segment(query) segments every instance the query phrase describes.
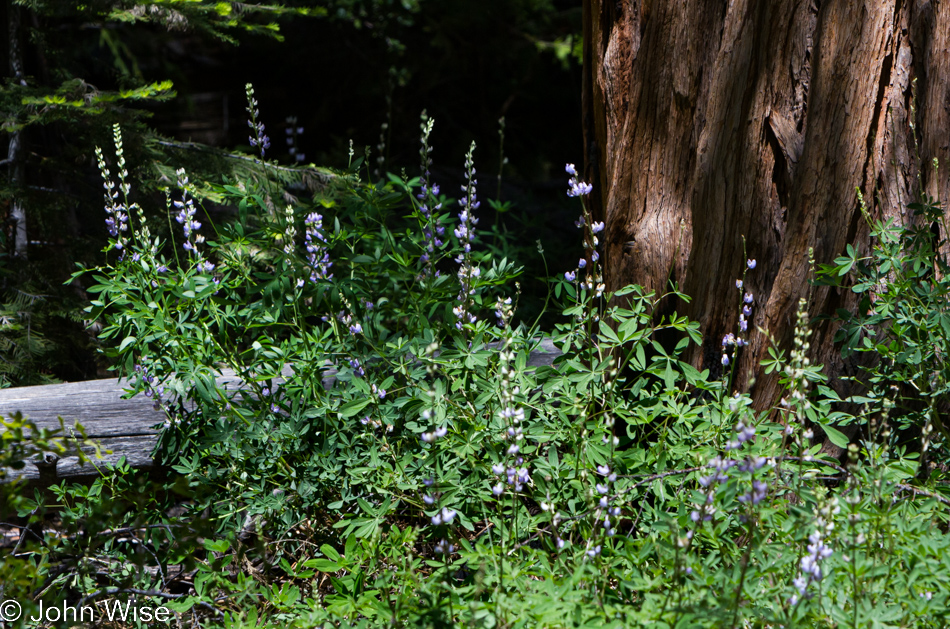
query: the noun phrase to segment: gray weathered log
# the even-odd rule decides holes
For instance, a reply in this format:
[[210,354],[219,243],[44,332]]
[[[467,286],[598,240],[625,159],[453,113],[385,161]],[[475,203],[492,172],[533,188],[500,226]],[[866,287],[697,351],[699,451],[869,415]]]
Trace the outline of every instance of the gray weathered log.
[[[136,468],[152,468],[156,466],[151,454],[156,444],[161,425],[166,421],[165,412],[154,408],[152,399],[141,395],[126,399],[124,389],[128,384],[118,379],[105,379],[83,382],[25,387],[0,390],[0,416],[8,417],[17,412],[21,413],[40,428],[59,429],[59,417],[64,418],[67,434],[76,421],[83,427],[87,438],[99,443],[104,457],[81,466],[77,456],[65,456],[51,468],[56,474],[50,478],[70,478],[95,475],[99,466],[116,464],[123,455],[129,465]],[[543,339],[537,349],[531,352],[527,363],[529,367],[550,366],[561,353],[550,339]],[[227,369],[216,381],[222,389],[234,389],[240,387],[242,381]],[[34,483],[48,484],[35,465],[29,465],[19,474]],[[324,372],[324,384],[328,389],[335,381],[335,370],[330,369]],[[94,449],[83,449],[93,459]],[[9,474],[6,480],[16,478],[18,474]]]

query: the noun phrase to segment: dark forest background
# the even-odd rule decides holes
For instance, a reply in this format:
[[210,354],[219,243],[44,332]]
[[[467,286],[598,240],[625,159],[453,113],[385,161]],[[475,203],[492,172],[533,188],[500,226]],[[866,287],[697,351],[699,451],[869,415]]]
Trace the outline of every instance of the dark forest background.
[[[524,290],[528,296],[545,294],[545,269],[535,241],[541,240],[551,273],[573,266],[556,254],[574,240],[574,213],[566,202],[564,164],[582,160],[579,93],[581,6],[565,0],[458,0],[297,2],[276,13],[265,6],[234,3],[7,2],[1,6],[5,25],[2,66],[9,71],[0,95],[6,160],[0,198],[4,229],[0,246],[0,315],[0,382],[6,386],[107,376],[96,350],[95,331],[82,317],[89,298],[79,281],[63,286],[77,266],[98,264],[107,237],[94,146],[111,146],[111,125],[118,121],[123,128],[134,197],[151,213],[165,208],[160,190],[179,165],[214,181],[249,163],[233,157],[249,154],[245,85],[252,82],[272,145],[266,157],[300,172],[314,167],[345,168],[351,139],[358,157],[370,150],[371,177],[383,177],[378,169],[411,177],[419,174],[420,115],[424,109],[435,121],[432,176],[451,195],[462,181],[464,154],[474,139],[481,196],[501,199],[503,214],[483,203],[481,228],[509,232],[505,251],[526,266]],[[14,205],[24,208],[29,245],[17,256]],[[301,128],[293,156],[285,140],[287,128]],[[204,208],[214,221],[224,210],[207,199]],[[541,308],[526,299],[523,316],[534,317]],[[504,118],[504,155],[500,151],[499,119]],[[501,188],[496,180],[504,157]]]

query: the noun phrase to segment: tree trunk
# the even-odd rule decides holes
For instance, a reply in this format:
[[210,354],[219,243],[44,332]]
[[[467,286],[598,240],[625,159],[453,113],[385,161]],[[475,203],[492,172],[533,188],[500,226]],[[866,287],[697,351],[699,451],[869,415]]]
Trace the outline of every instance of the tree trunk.
[[[855,306],[851,293],[825,288],[809,290],[809,248],[819,264],[831,261],[853,242],[862,254],[868,250],[868,228],[861,215],[855,189],[860,186],[873,216],[896,217],[908,225],[914,216],[904,206],[918,194],[917,174],[927,193],[946,200],[950,186],[944,166],[937,182],[929,165],[934,157],[947,162],[950,125],[950,3],[912,0],[768,0],[585,0],[584,119],[587,174],[595,185],[591,200],[595,215],[606,222],[604,255],[608,290],[635,282],[660,293],[674,280],[693,302],[664,304],[701,322],[705,343],[691,357],[694,364],[721,374],[722,336],[737,331],[741,294],[735,285],[750,257],[759,263],[746,277],[746,287],[755,299],[748,344],[737,356],[737,389],[752,391],[759,409],[769,408],[781,397],[776,374],[766,375],[760,366],[771,341],[755,328],[765,329],[786,352],[790,348],[799,298],[806,298],[811,316]],[[833,379],[850,370],[832,343],[833,324],[815,326],[810,351]]]

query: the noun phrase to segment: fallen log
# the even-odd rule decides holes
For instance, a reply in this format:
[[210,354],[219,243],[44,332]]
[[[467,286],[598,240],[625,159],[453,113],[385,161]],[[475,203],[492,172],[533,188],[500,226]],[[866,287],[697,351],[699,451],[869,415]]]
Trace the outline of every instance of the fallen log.
[[[72,437],[70,427],[77,423],[83,427],[86,439],[96,442],[100,447],[103,458],[95,458],[94,448],[82,448],[91,461],[81,465],[79,456],[65,456],[60,459],[48,455],[44,460],[35,460],[19,471],[7,470],[6,483],[21,476],[34,486],[47,486],[64,479],[78,479],[97,475],[99,466],[115,464],[123,457],[132,468],[153,469],[158,466],[152,456],[161,427],[167,419],[165,412],[154,407],[153,400],[140,394],[130,398],[125,398],[128,382],[118,379],[104,379],[92,381],[13,388],[0,390],[0,416],[9,417],[18,411],[38,427],[53,430],[60,428],[60,416],[65,421],[67,437]],[[527,367],[550,366],[561,353],[550,339],[543,339],[535,350],[530,352]],[[243,382],[231,372],[225,371],[216,381],[222,389],[240,388]],[[335,381],[335,370],[324,371],[324,386],[331,387]]]

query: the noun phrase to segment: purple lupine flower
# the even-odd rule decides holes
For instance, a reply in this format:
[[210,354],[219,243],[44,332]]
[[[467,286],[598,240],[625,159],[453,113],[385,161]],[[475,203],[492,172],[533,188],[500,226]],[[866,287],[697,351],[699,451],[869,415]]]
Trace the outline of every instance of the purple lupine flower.
[[363,330],[361,324],[357,322],[349,326],[349,330],[352,335],[362,334]]
[[810,543],[807,548],[808,553],[800,559],[800,575],[792,581],[798,591],[798,595],[794,595],[788,602],[794,606],[798,601],[800,596],[805,596],[807,588],[810,583],[820,581],[824,576],[821,566],[821,562],[833,554],[832,549],[824,543],[820,531],[815,531],[809,537]]
[[303,162],[305,159],[305,155],[299,151],[298,142],[298,137],[304,133],[304,127],[297,125],[297,118],[293,116],[288,116],[286,120],[287,125],[285,129],[286,135],[286,141],[288,148],[288,153],[298,162]]
[[751,270],[756,268],[757,263],[755,259],[750,259],[748,260],[747,261],[747,267],[750,271]]
[[571,271],[572,272],[567,272],[563,275],[567,281],[571,282],[575,281],[576,277],[576,276],[575,272]]
[[311,272],[310,281],[314,283],[319,281],[332,279],[333,275],[329,271],[332,264],[329,259],[329,255],[326,240],[322,232],[322,216],[317,213],[310,213],[305,220],[306,229],[305,234],[305,246],[308,253],[308,260]]
[[752,293],[751,293],[746,292],[744,296],[743,300],[745,304],[752,304],[753,302],[753,297]]
[[739,497],[739,501],[743,503],[749,503],[754,506],[758,505],[766,496],[768,487],[766,483],[760,480],[754,480],[752,486],[752,491]]
[[[185,241],[182,246],[187,251],[198,254],[196,245],[204,242],[204,236],[196,233],[201,226],[200,222],[194,219],[196,212],[188,178],[184,169],[178,169],[176,173],[178,178],[177,183],[182,195],[182,200],[177,200],[172,203],[179,211],[175,217],[176,221],[182,224]],[[199,268],[201,268],[201,260],[199,254]]]
[[736,287],[741,290],[743,287],[743,280],[739,279],[737,279],[735,283]]
[[437,554],[452,554],[455,550],[455,546],[443,539],[435,545],[434,550]]
[[[115,188],[115,184],[112,180],[104,159],[103,153],[99,147],[95,148],[97,160],[103,180],[105,207],[107,215],[105,222],[109,231],[110,236],[117,239],[113,248],[122,251],[125,245],[125,238],[122,233],[128,230],[128,210],[125,205],[118,201],[119,193]],[[124,180],[124,159],[122,155],[122,148],[121,133],[118,125],[114,125],[114,134],[117,156],[119,160],[120,180]],[[122,191],[127,195],[128,184],[121,184]]]
[[592,185],[584,182],[577,181],[576,179],[572,179],[567,195],[570,197],[578,197],[587,195],[593,190]]
[[475,142],[472,142],[465,161],[465,171],[467,182],[462,188],[466,195],[460,201],[459,225],[454,231],[463,251],[456,257],[456,262],[460,264],[458,275],[460,286],[460,292],[458,296],[459,306],[452,309],[457,319],[456,328],[461,330],[464,322],[474,323],[476,319],[470,311],[474,304],[472,298],[476,291],[473,281],[480,276],[480,270],[472,264],[470,255],[471,247],[474,237],[474,227],[478,222],[473,213],[481,204],[476,198],[476,185],[474,159]]
[[246,95],[248,103],[246,110],[249,115],[248,126],[252,129],[252,134],[249,138],[249,142],[252,147],[259,147],[262,161],[265,156],[265,150],[270,147],[270,141],[264,132],[264,127],[263,123],[258,121],[259,111],[257,108],[258,103],[254,97],[254,89],[249,82],[246,86]]
[[[420,256],[421,261],[426,264],[426,275],[433,275],[434,271],[430,256],[443,244],[444,227],[439,224],[441,219],[434,211],[441,210],[442,204],[438,202],[439,188],[437,184],[430,184],[430,172],[432,147],[427,143],[434,125],[434,120],[423,114],[422,131],[420,153],[423,181],[417,198],[421,200],[420,211],[423,217],[424,252]],[[430,204],[435,204],[431,211]]]
[[753,439],[756,432],[755,426],[747,426],[741,421],[734,427],[737,434],[737,438],[740,443],[744,443]]
[[604,222],[594,222],[591,226],[591,232],[595,234],[599,233],[603,230],[605,226]]
[[727,354],[723,354],[722,356],[721,363],[723,366],[727,366],[730,364],[730,360],[728,355]]
[[431,518],[432,524],[436,525],[443,524],[447,525],[451,523],[456,515],[456,512],[446,507],[443,507],[440,512]]
[[576,170],[573,164],[566,164],[565,171],[571,176],[569,180],[569,189],[566,194],[570,197],[578,197],[587,195],[593,190],[592,185],[578,180]]

